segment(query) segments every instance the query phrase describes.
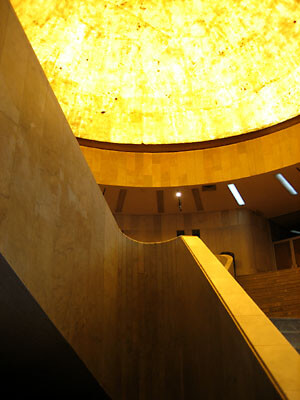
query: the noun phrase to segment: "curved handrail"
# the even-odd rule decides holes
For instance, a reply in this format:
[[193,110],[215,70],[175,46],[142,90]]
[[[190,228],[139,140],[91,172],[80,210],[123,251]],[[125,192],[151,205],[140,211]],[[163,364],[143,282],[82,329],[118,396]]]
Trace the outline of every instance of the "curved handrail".
[[229,273],[234,277],[233,257],[227,254],[220,254],[216,255],[217,258],[222,264]]

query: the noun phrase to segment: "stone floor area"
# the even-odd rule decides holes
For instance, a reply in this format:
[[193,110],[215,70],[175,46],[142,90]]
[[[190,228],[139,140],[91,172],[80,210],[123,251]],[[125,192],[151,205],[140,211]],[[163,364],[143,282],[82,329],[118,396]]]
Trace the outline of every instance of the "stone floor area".
[[279,330],[292,345],[298,352],[300,355],[300,318],[271,318],[272,323],[276,326]]

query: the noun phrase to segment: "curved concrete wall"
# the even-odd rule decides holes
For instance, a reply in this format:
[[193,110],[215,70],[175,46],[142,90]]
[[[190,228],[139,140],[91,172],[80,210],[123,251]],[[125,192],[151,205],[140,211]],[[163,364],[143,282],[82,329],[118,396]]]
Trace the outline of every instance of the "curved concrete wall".
[[[274,398],[299,396],[299,357],[202,243],[179,239],[162,244],[143,244],[130,240],[121,234],[105,202],[58,104],[9,3],[0,1],[0,94],[0,248],[1,252],[52,321],[112,398],[144,399],[165,398]],[[264,335],[257,335],[257,326],[263,331]],[[281,372],[282,363],[289,368]]]

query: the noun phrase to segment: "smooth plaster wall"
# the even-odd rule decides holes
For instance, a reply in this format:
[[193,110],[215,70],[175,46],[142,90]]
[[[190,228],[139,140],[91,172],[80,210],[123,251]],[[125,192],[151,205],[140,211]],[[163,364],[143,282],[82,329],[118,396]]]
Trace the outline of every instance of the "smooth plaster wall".
[[262,217],[248,210],[229,210],[218,212],[207,212],[183,214],[157,215],[137,215],[115,214],[114,215],[121,230],[127,235],[133,239],[147,242],[157,242],[170,239],[176,237],[176,230],[184,230],[186,235],[192,235],[192,229],[200,229],[200,237],[213,253],[218,254],[224,251],[229,251],[235,253],[237,275],[243,275],[276,269],[276,265],[273,246],[270,233],[268,221]]
[[[163,398],[250,398],[280,398],[248,343],[191,254],[181,239],[158,245],[148,245],[129,240],[121,234],[82,155],[74,137],[9,3],[3,0],[0,4],[0,248],[1,252],[52,321],[112,398],[144,399]],[[238,285],[228,275],[238,291],[242,293]],[[290,390],[300,391],[293,383]],[[288,346],[278,332],[280,342]],[[271,346],[264,345],[265,352]]]

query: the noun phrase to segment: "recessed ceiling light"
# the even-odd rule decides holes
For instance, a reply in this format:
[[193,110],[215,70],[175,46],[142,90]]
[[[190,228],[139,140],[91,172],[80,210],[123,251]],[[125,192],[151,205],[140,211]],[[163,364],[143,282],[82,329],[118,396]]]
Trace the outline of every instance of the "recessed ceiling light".
[[182,193],[180,192],[176,192],[176,197],[181,197],[182,195]]
[[290,194],[295,195],[299,194],[298,193],[295,189],[287,180],[281,173],[276,174],[276,176],[278,180]]
[[243,199],[238,190],[234,184],[229,184],[227,185],[229,189],[234,197],[239,206],[245,205],[245,203]]
[[296,230],[291,230],[290,232],[295,234],[300,235],[300,231]]

